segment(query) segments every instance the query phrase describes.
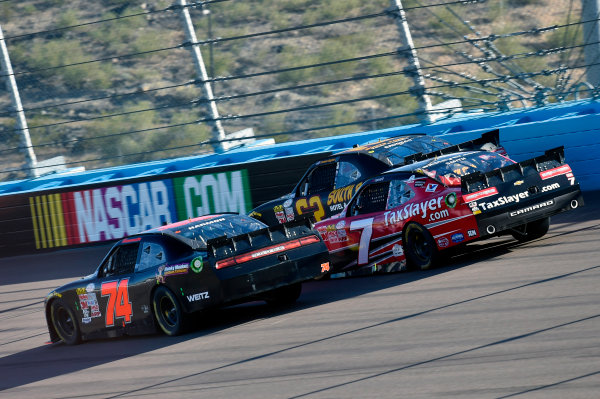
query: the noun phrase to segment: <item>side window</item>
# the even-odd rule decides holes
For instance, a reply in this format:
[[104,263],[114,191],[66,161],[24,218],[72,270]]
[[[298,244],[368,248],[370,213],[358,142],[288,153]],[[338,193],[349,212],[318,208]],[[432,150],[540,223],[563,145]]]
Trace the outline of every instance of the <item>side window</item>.
[[358,168],[353,164],[349,162],[339,162],[338,164],[336,177],[335,182],[335,188],[341,188],[346,186],[354,182],[360,178],[361,174]]
[[395,180],[390,182],[390,186],[388,199],[387,210],[401,205],[413,198],[415,194],[413,190],[406,184],[404,180]]
[[323,165],[314,169],[307,178],[302,183],[300,189],[300,196],[307,196],[324,191],[331,191],[334,185],[336,170],[336,163],[332,162],[332,163]]
[[139,242],[133,243],[135,244],[122,245],[116,248],[106,260],[102,266],[100,274],[100,277],[107,277],[117,275],[121,275],[133,273],[138,255]]
[[149,268],[153,268],[165,263],[166,261],[166,254],[164,248],[159,244],[151,242],[143,242],[142,245],[142,250],[140,256],[140,261],[136,271],[139,272]]
[[381,182],[377,183],[371,184],[363,189],[357,198],[351,209],[351,216],[355,216],[368,213],[384,211],[386,208],[390,182]]

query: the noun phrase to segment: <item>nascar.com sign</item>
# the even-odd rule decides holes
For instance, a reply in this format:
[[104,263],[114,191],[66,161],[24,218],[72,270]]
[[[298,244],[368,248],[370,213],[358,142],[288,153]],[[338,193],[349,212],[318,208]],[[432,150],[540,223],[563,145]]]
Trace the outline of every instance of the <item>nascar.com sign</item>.
[[37,249],[57,247],[118,239],[169,223],[210,213],[227,212],[247,213],[252,207],[247,170],[236,170],[224,172],[189,176],[153,181],[29,197],[29,202]]

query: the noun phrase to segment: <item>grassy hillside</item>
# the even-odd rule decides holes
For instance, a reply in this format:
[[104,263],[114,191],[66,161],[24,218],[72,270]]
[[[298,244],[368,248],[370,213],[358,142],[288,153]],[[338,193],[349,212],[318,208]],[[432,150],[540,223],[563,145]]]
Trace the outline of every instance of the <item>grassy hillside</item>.
[[[90,168],[212,151],[211,145],[196,145],[211,138],[208,124],[194,122],[207,117],[199,86],[189,82],[196,78],[188,49],[180,46],[185,40],[177,10],[168,10],[170,1],[139,2],[119,0],[83,1],[43,0],[0,2],[0,23],[3,28],[38,159],[64,154],[70,162],[88,161],[81,165]],[[251,126],[258,135],[276,134],[276,141],[282,141],[359,131],[418,122],[418,116],[396,117],[416,111],[417,101],[408,94],[380,96],[409,90],[413,82],[401,73],[407,62],[396,55],[379,56],[352,62],[331,63],[338,60],[392,52],[402,45],[394,19],[384,14],[372,18],[220,42],[213,45],[201,47],[210,74],[224,78],[213,84],[221,115],[232,117],[222,122],[228,133]],[[491,72],[474,63],[465,64],[468,56],[481,57],[485,54],[470,44],[440,45],[464,41],[463,35],[475,36],[466,21],[482,35],[509,33],[580,20],[579,0],[565,5],[565,0],[492,0],[482,3],[426,7],[439,1],[405,0],[407,16],[419,55],[436,103],[452,97],[462,98],[465,108],[495,108],[502,88],[507,93],[522,91],[524,97],[532,95],[537,84],[553,89],[560,81],[555,74],[518,81],[520,88],[510,82],[496,82],[484,88],[473,80],[515,75],[520,72],[536,72],[576,63],[580,49],[542,57],[530,55],[500,64],[490,62]],[[365,1],[352,0],[231,0],[210,4],[210,16],[195,8],[190,9],[199,40],[235,37],[341,19],[382,13],[391,4],[386,0]],[[519,35],[492,42],[505,55],[529,53],[582,41],[579,25],[542,34]],[[22,155],[13,150],[18,145],[8,94],[0,90],[0,146],[8,169],[20,166]],[[369,122],[288,134],[278,133],[365,121]],[[318,68],[290,69],[298,66],[326,63]],[[0,179],[23,176],[21,172],[0,175]],[[449,87],[452,82],[469,84],[469,88]],[[522,106],[533,102],[513,100],[509,105]],[[572,83],[583,70],[576,70],[569,76]],[[347,100],[354,100],[345,104],[318,106]],[[300,107],[304,109],[291,112],[278,112]],[[289,69],[278,74],[265,72]]]

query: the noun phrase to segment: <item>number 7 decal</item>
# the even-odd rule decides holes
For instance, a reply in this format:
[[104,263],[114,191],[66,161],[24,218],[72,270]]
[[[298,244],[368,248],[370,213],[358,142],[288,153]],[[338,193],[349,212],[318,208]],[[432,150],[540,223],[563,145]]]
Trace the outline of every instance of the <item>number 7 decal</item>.
[[372,225],[374,218],[366,218],[368,219],[356,220],[352,221],[350,225],[350,231],[363,229],[360,240],[358,256],[358,265],[362,265],[368,263],[369,253],[369,247],[370,241],[372,234]]
[[108,296],[108,302],[106,310],[106,326],[109,327],[114,326],[114,321],[115,317],[124,318],[124,323],[130,323],[133,312],[131,302],[129,301],[128,288],[129,278],[126,278],[119,281],[104,282],[101,286],[101,297]]

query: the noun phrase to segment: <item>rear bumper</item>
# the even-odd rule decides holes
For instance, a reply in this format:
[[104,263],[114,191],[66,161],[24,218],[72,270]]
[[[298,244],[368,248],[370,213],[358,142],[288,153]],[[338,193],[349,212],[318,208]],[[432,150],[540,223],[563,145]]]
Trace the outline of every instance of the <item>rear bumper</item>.
[[481,214],[476,216],[480,237],[484,238],[499,234],[505,231],[530,222],[552,216],[565,211],[571,210],[584,204],[581,190],[573,190],[557,195],[553,194],[536,196],[525,202],[515,204],[509,207],[503,207],[501,212],[491,214],[489,213]]
[[329,265],[329,257],[327,252],[321,252],[298,259],[282,261],[274,265],[269,265],[248,271],[250,265],[245,265],[238,270],[233,269],[218,271],[217,274],[220,279],[224,302],[230,302],[256,295],[273,290],[277,288],[313,279],[324,274],[323,265]]

